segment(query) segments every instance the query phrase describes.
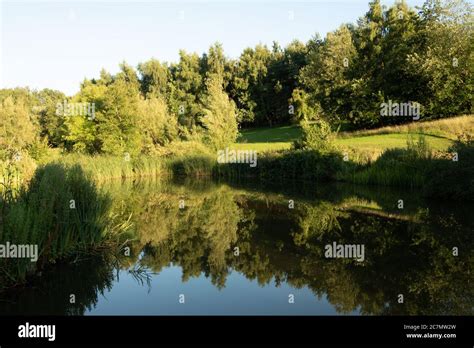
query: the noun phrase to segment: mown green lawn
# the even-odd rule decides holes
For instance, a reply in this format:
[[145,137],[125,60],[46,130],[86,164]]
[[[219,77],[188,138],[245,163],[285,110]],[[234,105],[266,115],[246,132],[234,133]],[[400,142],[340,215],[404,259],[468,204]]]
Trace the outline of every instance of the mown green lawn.
[[[346,147],[352,147],[359,150],[370,151],[381,151],[390,148],[406,148],[408,138],[407,134],[394,133],[392,134],[388,134],[365,136],[337,139],[336,142],[339,146]],[[448,139],[426,135],[425,138],[431,149],[438,150],[446,150],[452,143],[452,141]],[[416,135],[413,140],[417,141]]]
[[285,126],[269,128],[260,128],[248,129],[241,131],[241,138],[237,141],[240,143],[282,143],[291,142],[300,138],[301,136],[301,127],[294,125],[289,126]]
[[244,150],[255,150],[259,152],[272,151],[291,148],[293,141],[301,137],[301,128],[295,125],[290,126],[286,126],[267,128],[258,128],[242,130],[241,135],[236,143],[232,147],[232,148]]
[[[271,151],[291,148],[292,142],[301,136],[301,130],[297,125],[287,126],[268,128],[257,128],[242,131],[239,139],[232,147],[236,149],[264,151]],[[350,147],[360,151],[379,152],[389,148],[406,148],[408,137],[406,133],[390,133],[388,134],[381,134],[347,137],[336,139],[336,144],[344,148]],[[425,138],[431,148],[435,150],[445,150],[453,143],[450,139],[428,135]],[[415,135],[414,140],[417,140]]]

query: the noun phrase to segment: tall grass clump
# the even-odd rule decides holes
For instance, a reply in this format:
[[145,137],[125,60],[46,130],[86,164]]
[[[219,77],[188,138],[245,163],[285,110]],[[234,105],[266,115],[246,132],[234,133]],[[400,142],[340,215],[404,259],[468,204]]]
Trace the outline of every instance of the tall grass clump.
[[6,203],[2,213],[2,224],[0,228],[0,243],[37,245],[39,257],[36,263],[32,263],[30,259],[0,259],[0,272],[1,284],[15,283],[24,281],[27,275],[51,263],[77,254],[94,252],[103,248],[115,246],[121,234],[128,230],[130,226],[129,221],[117,221],[111,209],[111,198],[99,192],[92,180],[79,165],[67,165],[63,163],[52,163],[38,168],[28,186],[21,189],[17,197]]
[[159,152],[152,156],[148,155],[132,155],[125,153],[121,156],[101,155],[93,156],[89,156],[77,154],[69,154],[64,156],[61,161],[70,165],[78,165],[93,179],[97,181],[102,181],[114,179],[167,176],[175,175],[198,176],[208,176],[212,175],[213,168],[216,163],[216,157],[210,149],[201,144],[194,141],[183,141],[181,142],[173,142],[161,148]]
[[141,177],[155,176],[167,174],[163,159],[159,157],[154,157],[142,155],[138,156],[131,156],[127,154],[120,156],[101,155],[95,156],[89,156],[77,154],[64,155],[60,162],[70,165],[79,165],[89,177],[97,181],[102,181],[114,179],[119,179]]
[[217,153],[210,148],[197,141],[183,141],[172,143],[164,149],[163,156],[165,159],[165,167],[171,175],[180,176],[188,176],[192,177],[211,176],[217,163]]
[[362,166],[352,165],[353,169],[352,173],[345,172],[343,175],[339,175],[339,179],[360,184],[368,184],[421,189],[425,196],[442,198],[447,199],[474,200],[474,143],[469,135],[464,134],[460,136],[458,141],[445,153],[433,153],[429,148],[423,135],[419,133],[417,142],[411,135],[408,140],[406,149],[388,149],[375,162]]
[[394,186],[410,188],[421,187],[423,184],[425,176],[423,167],[425,160],[421,159],[416,160],[407,150],[401,149],[388,149],[374,162],[354,171],[351,177],[346,177],[344,181],[351,181],[357,184],[382,185],[387,186]]
[[335,180],[337,172],[341,170],[342,166],[342,156],[335,152],[323,153],[313,150],[308,150],[301,149],[297,150],[284,150],[276,152],[268,152],[257,155],[257,165],[253,167],[246,163],[232,164],[219,164],[216,166],[215,175],[226,178],[240,178],[245,177],[256,178],[262,182],[270,183],[292,181],[326,181]]
[[2,151],[4,152],[0,152],[0,192],[5,186],[6,182],[19,186],[27,182],[33,175],[37,165],[33,158],[31,158],[27,152]]
[[211,176],[217,163],[216,159],[214,157],[207,155],[189,155],[180,157],[169,159],[167,163],[172,172],[173,175],[178,176],[200,177],[203,176]]
[[381,156],[374,162],[365,165],[355,169],[351,176],[347,175],[344,181],[351,181],[358,184],[367,184],[374,185],[395,186],[409,188],[422,187],[426,179],[425,170],[431,158],[431,152],[423,134],[419,134],[416,141],[413,135],[409,134],[407,141],[407,149],[389,149],[383,152]]
[[334,141],[336,137],[336,133],[332,131],[331,127],[329,123],[322,119],[317,119],[311,123],[305,120],[301,122],[302,135],[301,139],[294,141],[294,149],[304,149],[316,151],[322,153],[326,153],[331,152],[334,148]]

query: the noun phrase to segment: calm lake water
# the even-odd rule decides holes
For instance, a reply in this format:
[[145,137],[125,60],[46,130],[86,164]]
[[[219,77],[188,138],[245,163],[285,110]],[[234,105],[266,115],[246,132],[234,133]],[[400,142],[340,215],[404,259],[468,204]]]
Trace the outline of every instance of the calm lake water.
[[[296,184],[270,187],[195,180],[191,181],[149,181],[106,184],[100,187],[113,198],[113,213],[126,220],[129,216],[133,224],[128,241],[117,257],[112,255],[99,255],[56,265],[36,279],[31,286],[1,295],[0,314],[128,315],[367,315],[474,314],[473,266],[474,262],[474,206],[470,204],[425,200],[413,192],[365,187],[338,185],[321,186]],[[359,245],[359,261],[352,257],[328,258],[327,249],[334,245]],[[72,293],[76,303],[70,303]]]

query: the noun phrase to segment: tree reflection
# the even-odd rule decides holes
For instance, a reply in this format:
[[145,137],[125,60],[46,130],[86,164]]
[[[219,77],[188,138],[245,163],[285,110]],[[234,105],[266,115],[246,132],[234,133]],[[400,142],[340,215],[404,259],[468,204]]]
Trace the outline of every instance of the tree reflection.
[[[108,261],[86,263],[82,273],[76,265],[68,265],[65,272],[55,271],[38,283],[39,291],[26,292],[12,304],[4,303],[0,306],[3,313],[14,312],[28,314],[32,307],[36,312],[60,314],[81,314],[95,305],[98,295],[109,288],[114,279],[114,270],[136,267],[158,273],[173,264],[182,268],[182,282],[205,275],[219,289],[224,288],[229,274],[234,270],[262,285],[287,283],[296,288],[308,287],[317,298],[326,297],[339,313],[358,312],[371,315],[388,315],[473,314],[474,292],[472,271],[474,242],[472,236],[474,224],[469,207],[457,207],[449,211],[446,207],[423,203],[419,198],[416,205],[398,212],[391,203],[396,195],[369,192],[365,187],[363,191],[335,189],[334,195],[320,195],[318,200],[307,196],[290,195],[208,182],[200,186],[159,182],[155,183],[135,183],[102,188],[112,195],[116,214],[124,219],[132,216],[134,231],[128,244],[131,251],[130,257],[121,257],[119,263],[115,265]],[[335,241],[341,244],[365,244],[365,259],[362,263],[351,259],[328,259],[324,257],[324,246]],[[55,297],[68,298],[67,288],[77,288],[77,304],[73,305],[65,301],[56,302]],[[296,197],[294,209],[288,209],[288,200]],[[404,294],[404,304],[398,303],[398,294]],[[459,247],[459,256],[453,256],[453,247]],[[185,201],[185,209],[180,209],[179,200]],[[32,302],[45,304],[39,307]]]

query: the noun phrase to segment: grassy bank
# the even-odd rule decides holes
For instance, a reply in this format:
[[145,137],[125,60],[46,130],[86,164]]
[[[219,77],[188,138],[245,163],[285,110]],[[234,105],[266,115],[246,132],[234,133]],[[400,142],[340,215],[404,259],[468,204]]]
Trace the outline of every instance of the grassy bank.
[[0,258],[0,288],[10,286],[24,282],[28,276],[37,272],[47,265],[85,253],[93,253],[100,250],[118,247],[120,238],[130,227],[127,220],[117,220],[111,209],[112,199],[99,191],[91,179],[79,165],[72,165],[53,163],[38,168],[28,186],[24,186],[14,196],[3,193],[0,199],[0,240],[4,243],[8,242],[15,245],[31,245],[37,248],[37,258],[34,262],[27,258]]
[[[426,136],[426,140],[431,148],[440,151],[446,151],[458,137],[462,133],[466,133],[474,137],[474,115],[465,115],[452,118],[421,122],[414,122],[407,124],[396,126],[389,126],[376,129],[348,132],[340,132],[335,142],[342,150],[352,150],[356,152],[373,153],[373,158],[380,156],[382,152],[388,149],[399,148],[406,148],[407,133],[421,133]],[[233,148],[247,150],[252,149],[260,152],[282,150],[290,149],[293,142],[301,137],[301,129],[298,125],[288,126],[243,130],[237,143],[233,144]]]
[[[146,156],[125,157],[105,156],[65,155],[56,163],[70,167],[77,166],[93,181],[100,182],[111,180],[133,178],[181,176],[190,177],[213,176],[223,178],[251,178],[266,182],[306,181],[310,182],[339,181],[362,184],[411,188],[422,188],[427,195],[460,199],[472,199],[472,183],[470,178],[474,177],[474,163],[472,142],[455,142],[446,152],[431,148],[424,135],[422,144],[413,143],[407,147],[407,139],[404,148],[395,148],[382,151],[381,155],[373,157],[373,153],[363,151],[334,149],[328,152],[322,152],[307,150],[287,150],[258,152],[256,168],[246,164],[217,164],[217,155],[209,151],[194,151],[190,146],[187,152],[178,154],[168,154],[154,157]],[[452,161],[453,153],[457,153],[458,161]]]
[[368,185],[390,186],[421,190],[424,195],[431,197],[438,197],[447,199],[474,200],[474,145],[472,141],[465,142],[457,141],[444,152],[437,151],[430,148],[423,135],[417,140],[409,144],[405,144],[405,148],[396,148],[383,151],[381,155],[374,159],[362,156],[360,152],[348,152],[337,150],[321,153],[317,151],[305,150],[285,150],[274,152],[265,152],[258,155],[258,164],[254,169],[247,164],[236,164],[218,165],[217,175],[235,177],[254,177],[265,182],[277,182],[284,183],[290,180],[303,180],[312,182],[337,181]]

